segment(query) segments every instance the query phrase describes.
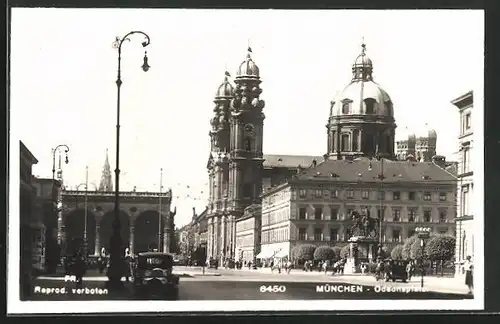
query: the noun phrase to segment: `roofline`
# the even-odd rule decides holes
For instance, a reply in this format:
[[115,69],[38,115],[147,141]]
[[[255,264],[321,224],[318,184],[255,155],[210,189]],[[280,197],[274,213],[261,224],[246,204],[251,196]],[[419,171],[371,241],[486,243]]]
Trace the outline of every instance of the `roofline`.
[[[452,173],[447,170],[446,169],[446,165],[443,167],[440,166],[433,161],[431,162],[436,165],[438,167],[446,172],[454,178],[456,179],[454,180],[458,180],[458,177]],[[449,166],[453,166],[457,165],[455,163],[457,163],[458,165],[458,162],[454,162],[454,164],[449,165]]]
[[25,144],[20,140],[20,147],[21,153],[27,153],[29,159],[30,158],[32,160],[33,164],[37,164],[38,162],[38,160],[31,151],[27,148]]
[[473,91],[471,90],[466,93],[452,100],[451,103],[461,109],[462,108],[467,106],[465,105],[461,105],[463,102],[470,98],[473,102]]
[[271,190],[268,191],[260,195],[261,198],[264,198],[276,192],[286,188],[287,187],[292,185],[293,181],[288,181],[275,187],[271,187]]

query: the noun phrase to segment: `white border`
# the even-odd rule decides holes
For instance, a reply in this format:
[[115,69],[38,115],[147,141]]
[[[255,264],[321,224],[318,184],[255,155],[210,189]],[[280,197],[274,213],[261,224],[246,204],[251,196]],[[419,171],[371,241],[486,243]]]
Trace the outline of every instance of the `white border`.
[[[484,310],[484,235],[479,234],[484,232],[484,120],[483,68],[474,76],[465,76],[478,85],[473,89],[474,100],[473,117],[475,147],[473,151],[475,164],[474,176],[475,190],[474,220],[476,233],[475,238],[475,273],[474,280],[476,293],[473,300],[363,300],[361,304],[355,300],[268,300],[264,302],[256,300],[232,301],[228,300],[212,301],[59,301],[39,301],[23,302],[19,300],[19,255],[20,251],[19,222],[20,203],[18,194],[20,189],[19,171],[20,157],[19,147],[20,135],[14,127],[10,129],[9,215],[8,219],[7,292],[7,314],[28,314],[95,313],[112,313],[163,312],[202,312],[207,310],[211,312],[252,311],[338,311],[347,310],[354,311],[358,310],[369,311],[394,310]],[[19,116],[14,109],[10,109],[10,126],[17,125],[13,121],[22,120],[23,116]],[[457,98],[463,93],[456,93]]]

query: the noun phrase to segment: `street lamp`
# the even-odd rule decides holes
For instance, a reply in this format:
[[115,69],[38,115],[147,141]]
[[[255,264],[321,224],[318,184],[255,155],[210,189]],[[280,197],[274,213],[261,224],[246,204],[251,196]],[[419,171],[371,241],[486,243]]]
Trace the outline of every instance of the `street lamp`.
[[162,203],[162,188],[163,190],[162,182],[163,174],[163,170],[161,167],[160,172],[160,183],[159,202],[159,208],[158,215],[159,213],[158,226],[158,251],[161,252],[162,250]]
[[[383,186],[383,180],[385,179],[384,172],[384,160],[382,156],[378,154],[377,158],[380,162],[380,172],[377,176],[377,177],[380,181],[379,190],[379,195],[380,211],[378,216],[379,224],[379,241],[377,255],[377,259],[381,260],[383,256],[382,233],[383,229],[382,226],[384,213],[383,206],[383,190],[382,192]],[[370,158],[369,168],[370,172],[372,169],[372,165],[371,160]]]
[[424,254],[425,240],[429,238],[430,236],[431,228],[429,227],[418,227],[414,229],[417,234],[418,238],[420,238],[421,252],[421,288],[423,288],[424,284]]
[[[52,198],[53,198],[55,190],[55,172],[56,162],[55,164],[56,153],[60,151],[63,147],[66,154],[65,161],[66,164],[70,163],[69,162],[68,153],[70,150],[68,145],[64,144],[60,144],[55,147],[52,151],[53,162],[52,169]],[[58,225],[58,236],[57,238],[58,244],[60,247],[63,242],[62,241],[62,227],[63,223],[62,216],[60,218],[58,215],[57,219]],[[57,214],[57,207],[58,209],[57,205],[55,209],[53,206],[53,214]],[[56,199],[57,200],[56,205],[60,204],[59,203],[59,196],[57,196]],[[54,206],[54,204],[51,205]]]
[[84,226],[83,241],[84,247],[83,245],[84,251],[84,255],[87,256],[88,248],[88,230],[87,226],[88,218],[88,166],[86,166],[86,179],[85,183],[82,183],[77,186],[77,190],[78,192],[81,185],[85,186],[84,205]]
[[[148,35],[141,31],[131,31],[122,38],[121,39],[117,37],[112,46],[118,50],[118,67],[116,84],[117,86],[117,112],[116,135],[116,157],[115,180],[115,200],[114,211],[113,230],[110,241],[110,265],[108,269],[107,275],[109,279],[109,286],[115,288],[120,288],[122,285],[121,279],[124,267],[121,250],[122,246],[120,217],[119,194],[119,179],[120,171],[119,167],[120,129],[120,91],[122,83],[121,76],[121,54],[122,46],[125,40],[130,41],[129,36],[136,34],[142,34],[145,38],[141,45],[146,48],[150,43],[150,39]],[[145,52],[144,60],[142,68],[145,72],[149,70],[147,52]]]

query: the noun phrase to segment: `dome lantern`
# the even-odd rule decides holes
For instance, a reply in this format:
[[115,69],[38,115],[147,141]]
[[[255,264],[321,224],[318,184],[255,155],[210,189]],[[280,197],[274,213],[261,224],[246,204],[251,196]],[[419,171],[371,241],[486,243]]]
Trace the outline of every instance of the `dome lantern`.
[[371,59],[366,55],[366,45],[363,40],[362,46],[362,50],[360,54],[356,59],[352,67],[353,78],[352,81],[369,81],[373,80],[372,76],[373,66]]

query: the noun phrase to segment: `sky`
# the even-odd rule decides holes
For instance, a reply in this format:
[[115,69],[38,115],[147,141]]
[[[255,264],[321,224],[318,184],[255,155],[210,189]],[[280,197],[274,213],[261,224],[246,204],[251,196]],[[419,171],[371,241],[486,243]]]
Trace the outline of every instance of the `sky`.
[[112,47],[113,41],[133,30],[141,30],[150,36],[151,44],[146,48],[151,68],[146,74],[141,68],[144,52],[142,35],[134,35],[122,47],[121,138],[120,145],[120,190],[159,191],[161,167],[163,186],[173,190],[172,208],[177,207],[176,225],[181,226],[190,221],[193,207],[200,213],[206,204],[208,176],[206,166],[210,148],[209,135],[214,95],[227,70],[234,76],[239,65],[245,58],[249,44],[253,51],[252,57],[260,69],[265,107],[264,154],[323,155],[326,151],[326,125],[331,99],[351,81],[351,66],[360,51],[363,38],[374,67],[373,79],[392,97],[397,128],[396,139],[404,137],[407,129],[417,133],[425,132],[427,126],[438,131],[437,153],[446,156],[447,160],[457,160],[459,121],[458,109],[449,102],[470,90],[482,95],[484,49],[483,12],[468,10],[397,11],[339,10],[307,11],[263,10],[109,9],[13,8],[12,13],[11,36],[11,140],[22,140],[39,161],[33,170],[35,176],[51,178],[52,148],[64,143],[70,147],[69,164],[63,165],[64,183],[72,189],[85,180],[85,167],[89,169],[89,190],[99,183],[107,149],[112,171],[115,167],[116,141],[116,90],[117,50]]

